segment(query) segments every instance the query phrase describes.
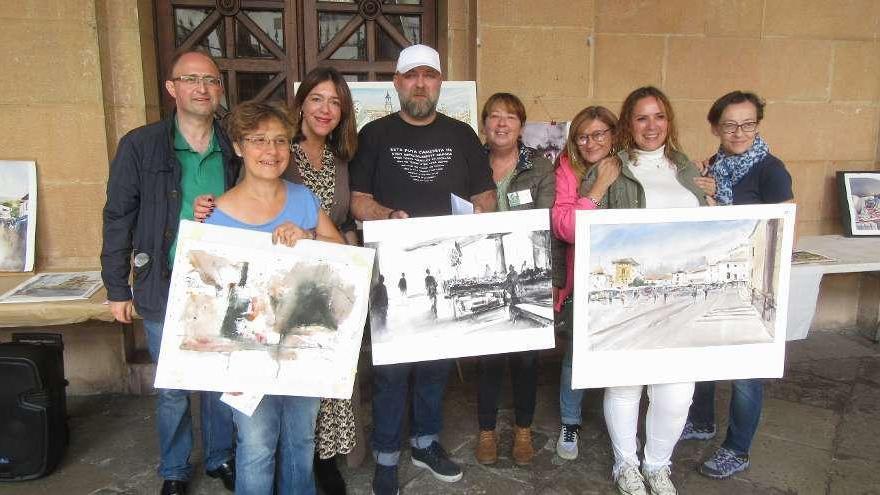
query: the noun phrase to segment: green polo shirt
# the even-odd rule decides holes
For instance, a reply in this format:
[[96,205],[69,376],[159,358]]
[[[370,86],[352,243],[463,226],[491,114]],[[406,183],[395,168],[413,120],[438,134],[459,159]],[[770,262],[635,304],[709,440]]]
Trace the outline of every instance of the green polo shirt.
[[[180,132],[175,121],[174,128],[174,150],[181,167],[181,181],[180,185],[181,197],[180,220],[194,220],[193,203],[196,197],[205,194],[211,194],[217,197],[224,193],[225,183],[222,152],[216,137],[212,134],[211,142],[205,152],[201,153],[194,150]],[[173,266],[177,240],[176,238],[171,247],[169,258],[169,266]]]

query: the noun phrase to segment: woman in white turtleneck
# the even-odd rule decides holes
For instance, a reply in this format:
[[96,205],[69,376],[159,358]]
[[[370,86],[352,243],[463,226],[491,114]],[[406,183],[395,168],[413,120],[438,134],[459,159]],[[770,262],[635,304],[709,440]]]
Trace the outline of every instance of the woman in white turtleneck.
[[[701,177],[699,171],[679,149],[673,111],[666,96],[655,87],[643,87],[632,92],[622,105],[617,138],[619,166],[617,179],[598,198],[591,198],[602,208],[661,208],[694,207],[707,204],[707,195],[714,195],[714,179]],[[643,460],[639,469],[637,430],[640,402],[645,385],[610,387],[605,390],[604,414],[615,457],[613,476],[619,492],[626,495],[637,494],[667,495],[677,493],[670,479],[671,455],[684,427],[694,388],[692,383],[647,384],[650,403],[646,415],[646,440]]]

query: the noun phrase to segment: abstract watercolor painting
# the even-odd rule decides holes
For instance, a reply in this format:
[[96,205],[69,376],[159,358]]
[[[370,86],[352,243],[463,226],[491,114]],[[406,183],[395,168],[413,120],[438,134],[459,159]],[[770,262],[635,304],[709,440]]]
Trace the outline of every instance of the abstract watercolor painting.
[[367,307],[374,252],[370,249],[301,240],[293,248],[272,245],[270,234],[183,221],[181,225],[156,380],[156,387],[222,391],[347,398],[351,392]]
[[577,214],[576,243],[573,383],[577,388],[723,379],[781,376],[782,371],[794,209],[794,205],[755,205],[708,208],[657,210],[608,210]]

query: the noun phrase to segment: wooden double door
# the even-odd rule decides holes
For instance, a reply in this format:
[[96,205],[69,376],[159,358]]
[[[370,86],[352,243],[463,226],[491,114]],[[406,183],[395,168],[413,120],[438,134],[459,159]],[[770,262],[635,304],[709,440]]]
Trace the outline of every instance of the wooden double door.
[[[211,54],[220,66],[225,87],[224,112],[240,101],[280,99],[292,104],[294,84],[313,68],[320,66],[334,66],[350,81],[390,80],[393,75],[397,56],[403,47],[418,43],[436,46],[436,0],[155,0],[159,68],[162,81],[168,73],[170,62],[178,52],[199,48]],[[163,93],[163,108],[167,113],[172,107],[172,101]]]

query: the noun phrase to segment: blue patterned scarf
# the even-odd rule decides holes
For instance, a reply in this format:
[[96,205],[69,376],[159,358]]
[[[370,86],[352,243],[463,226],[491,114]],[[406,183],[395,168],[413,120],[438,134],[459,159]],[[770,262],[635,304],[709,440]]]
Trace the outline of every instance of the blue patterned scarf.
[[711,171],[716,181],[716,199],[719,204],[726,205],[732,204],[733,198],[733,188],[752,168],[756,164],[765,158],[769,152],[769,148],[760,135],[757,135],[752,146],[742,154],[730,155],[720,148],[711,167]]

